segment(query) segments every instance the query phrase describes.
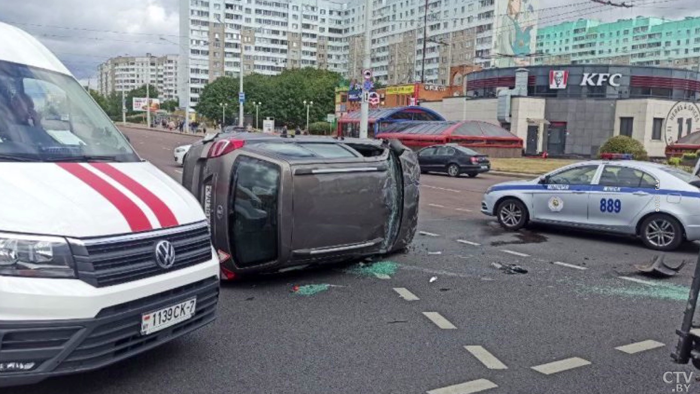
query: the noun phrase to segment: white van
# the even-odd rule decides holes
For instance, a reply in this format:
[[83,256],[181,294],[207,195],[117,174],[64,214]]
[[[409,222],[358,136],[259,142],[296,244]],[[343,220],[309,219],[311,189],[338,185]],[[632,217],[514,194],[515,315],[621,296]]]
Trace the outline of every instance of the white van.
[[100,368],[152,348],[214,321],[219,291],[219,261],[211,245],[208,225],[199,203],[183,187],[137,155],[128,142],[59,60],[33,37],[16,28],[0,22],[0,196],[0,386],[34,383],[49,377]]

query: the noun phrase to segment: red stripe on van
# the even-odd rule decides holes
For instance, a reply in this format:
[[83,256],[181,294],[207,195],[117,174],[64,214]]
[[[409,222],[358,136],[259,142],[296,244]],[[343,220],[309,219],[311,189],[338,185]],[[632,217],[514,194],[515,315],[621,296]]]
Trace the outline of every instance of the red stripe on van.
[[147,231],[153,229],[152,225],[141,208],[123,193],[107,182],[78,163],[58,163],[56,164],[83,182],[105,198],[120,212],[127,222],[133,232]]
[[110,164],[106,163],[92,163],[91,166],[97,169],[116,181],[138,197],[151,209],[162,227],[171,227],[179,225],[179,224],[172,210],[157,196],[145,187],[133,179]]

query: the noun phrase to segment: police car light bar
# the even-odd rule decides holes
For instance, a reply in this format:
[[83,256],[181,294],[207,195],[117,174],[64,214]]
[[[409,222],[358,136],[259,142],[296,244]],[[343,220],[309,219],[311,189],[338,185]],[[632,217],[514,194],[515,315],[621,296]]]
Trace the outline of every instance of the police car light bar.
[[634,159],[633,154],[613,153],[603,153],[599,156],[604,160],[632,160]]

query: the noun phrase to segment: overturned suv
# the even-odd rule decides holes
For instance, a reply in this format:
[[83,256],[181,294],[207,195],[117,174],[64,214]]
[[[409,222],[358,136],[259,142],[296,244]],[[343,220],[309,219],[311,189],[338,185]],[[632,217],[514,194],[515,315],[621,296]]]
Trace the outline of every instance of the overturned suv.
[[288,138],[273,135],[242,133],[225,133],[206,138],[191,147],[184,163],[183,183],[201,203],[210,224],[213,243],[220,256],[222,278],[230,280],[238,276],[279,271],[305,266],[337,262],[400,251],[408,246],[415,235],[418,213],[420,169],[415,154],[398,141],[307,137]]

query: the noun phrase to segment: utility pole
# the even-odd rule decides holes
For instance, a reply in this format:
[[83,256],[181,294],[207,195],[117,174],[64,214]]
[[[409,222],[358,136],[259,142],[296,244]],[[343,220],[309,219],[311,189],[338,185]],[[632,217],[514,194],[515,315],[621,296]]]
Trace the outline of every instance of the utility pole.
[[150,100],[150,92],[149,88],[150,82],[150,67],[151,57],[150,53],[146,53],[147,61],[147,72],[146,95],[146,100],[147,124],[147,128],[151,128],[151,122],[150,107],[151,109]]
[[126,122],[126,107],[125,98],[124,87],[123,85],[121,90],[122,102],[122,122],[125,126]]
[[425,82],[425,64],[426,60],[427,40],[427,22],[428,10],[429,0],[425,0],[425,5],[423,25],[423,38],[422,59],[421,82],[423,85]]
[[[241,41],[240,54],[241,52],[239,79],[239,96],[244,92],[243,87],[244,63],[243,65],[244,57],[243,35],[241,33]],[[244,101],[239,98],[239,122],[238,127],[244,127]]]
[[[365,39],[363,51],[364,51],[363,68],[365,70],[370,70],[371,66],[371,24],[373,0],[366,0],[365,9]],[[368,138],[369,106],[368,97],[370,92],[364,89],[365,84],[363,84],[362,94],[360,127],[359,138]]]

